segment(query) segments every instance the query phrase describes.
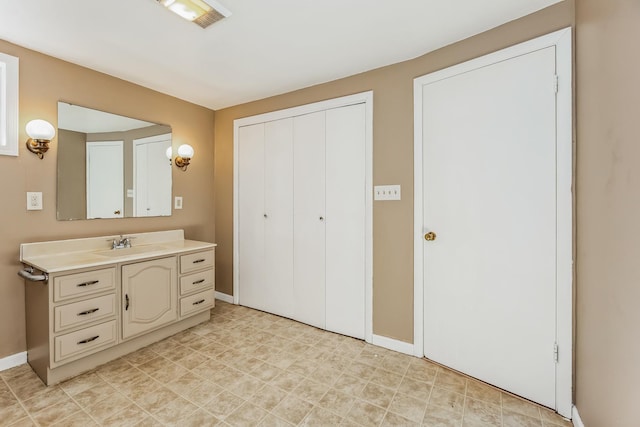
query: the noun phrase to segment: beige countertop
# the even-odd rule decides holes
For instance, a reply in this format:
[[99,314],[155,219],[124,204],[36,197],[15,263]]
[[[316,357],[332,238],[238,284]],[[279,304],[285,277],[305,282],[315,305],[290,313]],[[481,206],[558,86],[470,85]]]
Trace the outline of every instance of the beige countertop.
[[77,269],[90,268],[137,261],[149,258],[155,258],[214,248],[217,244],[183,239],[183,230],[173,230],[175,231],[134,234],[127,235],[135,239],[131,248],[115,249],[109,249],[107,241],[114,236],[104,236],[92,238],[22,244],[20,261],[45,273],[53,273]]

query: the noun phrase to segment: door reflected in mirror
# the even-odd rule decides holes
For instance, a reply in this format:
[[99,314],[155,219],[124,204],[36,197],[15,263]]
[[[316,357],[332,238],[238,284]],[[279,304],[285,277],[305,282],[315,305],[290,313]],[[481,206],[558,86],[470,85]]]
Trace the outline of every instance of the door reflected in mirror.
[[58,113],[57,220],[160,216],[171,216],[172,167],[165,153],[172,143],[170,126],[130,118],[63,102],[58,102]]

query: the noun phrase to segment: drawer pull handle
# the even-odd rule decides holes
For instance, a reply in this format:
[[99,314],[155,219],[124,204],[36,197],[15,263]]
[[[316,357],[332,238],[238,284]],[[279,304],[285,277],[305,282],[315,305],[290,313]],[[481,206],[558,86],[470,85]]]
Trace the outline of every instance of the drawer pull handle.
[[77,287],[84,287],[97,284],[98,282],[99,284],[99,280],[93,280],[95,281],[90,281],[78,284],[77,283]]
[[193,285],[200,284],[206,281],[204,280],[206,279],[202,279],[192,282]]
[[79,314],[78,312],[78,316],[83,316],[91,314],[96,312],[100,309],[99,308],[95,308],[93,309],[92,309],[80,312]]
[[205,262],[205,259],[197,259],[199,260],[194,260],[193,263],[195,264]]
[[101,336],[97,335],[96,336],[83,340],[79,341],[77,344],[79,345],[88,343],[92,342],[96,340]]
[[205,302],[205,299],[200,299],[202,300],[199,300],[193,303],[192,305],[197,305],[201,304]]
[[129,307],[129,303],[130,303],[128,294],[125,294],[125,311],[127,311]]

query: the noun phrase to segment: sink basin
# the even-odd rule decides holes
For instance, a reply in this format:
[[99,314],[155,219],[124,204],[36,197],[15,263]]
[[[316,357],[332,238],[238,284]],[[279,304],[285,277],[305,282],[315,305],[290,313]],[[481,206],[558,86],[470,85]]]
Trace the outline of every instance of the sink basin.
[[148,253],[164,250],[166,247],[159,245],[142,245],[140,246],[136,246],[129,248],[118,249],[114,249],[97,252],[95,254],[102,256],[109,257],[122,257],[130,255],[145,253],[150,252]]

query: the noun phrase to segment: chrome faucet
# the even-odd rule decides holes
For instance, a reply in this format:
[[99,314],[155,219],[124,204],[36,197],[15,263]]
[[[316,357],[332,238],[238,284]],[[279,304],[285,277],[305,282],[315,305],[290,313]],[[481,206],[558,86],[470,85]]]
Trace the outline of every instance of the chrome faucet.
[[132,237],[131,237],[120,235],[120,239],[114,238],[112,242],[112,249],[118,249],[131,248],[131,241]]

